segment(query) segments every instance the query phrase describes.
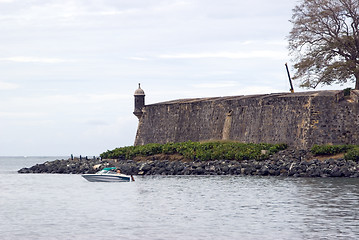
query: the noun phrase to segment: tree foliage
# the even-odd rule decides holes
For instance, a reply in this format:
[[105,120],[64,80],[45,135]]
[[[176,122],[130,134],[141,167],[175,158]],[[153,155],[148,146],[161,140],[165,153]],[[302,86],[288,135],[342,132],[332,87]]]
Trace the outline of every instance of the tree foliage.
[[348,81],[355,81],[355,89],[359,89],[359,0],[301,0],[299,4],[293,9],[293,14],[292,19],[293,27],[289,35],[289,49],[295,63],[294,67],[296,71],[293,79],[297,79],[301,81],[301,87],[314,88],[320,85],[329,85],[333,83],[345,83]]

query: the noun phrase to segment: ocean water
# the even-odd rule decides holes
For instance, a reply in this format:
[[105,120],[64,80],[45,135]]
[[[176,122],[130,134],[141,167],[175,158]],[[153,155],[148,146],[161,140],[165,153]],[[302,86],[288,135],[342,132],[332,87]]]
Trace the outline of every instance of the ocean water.
[[98,183],[88,182],[79,175],[39,174],[17,174],[15,170],[57,158],[35,157],[28,158],[18,157],[0,157],[0,239],[146,239],[327,239],[359,239],[359,180],[346,178],[294,178],[231,176],[154,176],[136,177],[136,182],[122,183]]

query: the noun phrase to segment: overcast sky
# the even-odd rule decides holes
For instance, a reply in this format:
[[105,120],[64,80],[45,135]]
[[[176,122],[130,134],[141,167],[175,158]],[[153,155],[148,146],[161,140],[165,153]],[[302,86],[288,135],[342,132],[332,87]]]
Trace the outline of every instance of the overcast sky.
[[[109,149],[133,144],[138,122],[133,113],[133,95],[139,81],[146,94],[146,104],[182,98],[207,97],[280,92],[288,92],[289,86],[284,64],[289,61],[286,38],[291,28],[290,20],[295,0],[141,0],[0,0],[0,156],[79,155],[97,155]],[[344,86],[334,86],[335,90]]]

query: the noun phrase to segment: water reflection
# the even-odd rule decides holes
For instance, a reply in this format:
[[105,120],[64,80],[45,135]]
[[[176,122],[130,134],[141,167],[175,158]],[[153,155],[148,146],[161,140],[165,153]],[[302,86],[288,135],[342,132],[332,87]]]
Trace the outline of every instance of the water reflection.
[[0,235],[5,239],[23,238],[36,239],[61,239],[65,236],[75,239],[109,239],[113,237],[128,239],[249,239],[359,239],[359,187],[359,179],[333,178],[296,178],[232,176],[154,176],[136,177],[136,182],[120,184],[108,183],[91,183],[76,175],[65,175],[0,173],[0,188],[2,192],[0,208]]
[[359,198],[358,179],[340,178],[333,178],[315,179],[306,178],[302,179],[297,179],[292,181],[297,183],[297,205],[302,207],[297,210],[303,220],[303,224],[307,230],[307,232],[304,236],[308,235],[312,237],[334,237],[345,239],[355,238],[358,236],[359,214]]
[[[161,209],[169,214],[172,219],[185,225],[187,232],[203,230],[208,232],[217,231],[224,233],[229,237],[239,235],[245,238],[254,239],[258,238],[267,239],[297,239],[338,238],[346,239],[355,238],[359,235],[358,224],[358,199],[359,192],[357,187],[359,183],[357,179],[345,179],[295,178],[222,176],[222,177],[205,176],[197,177],[185,176],[183,177],[161,177],[143,178],[143,184],[147,191],[140,193],[145,195],[148,200],[143,204],[150,204],[152,210]],[[167,185],[165,189],[157,184]],[[148,214],[154,214],[151,210]]]

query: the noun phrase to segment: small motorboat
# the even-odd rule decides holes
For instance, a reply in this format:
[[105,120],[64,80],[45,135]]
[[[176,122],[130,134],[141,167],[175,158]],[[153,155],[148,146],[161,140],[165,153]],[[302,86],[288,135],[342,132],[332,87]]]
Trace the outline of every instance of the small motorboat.
[[94,174],[83,174],[82,177],[91,182],[129,182],[134,181],[134,179],[132,175],[128,175],[122,174],[119,172],[116,167],[108,167],[110,168],[105,168],[98,172]]

